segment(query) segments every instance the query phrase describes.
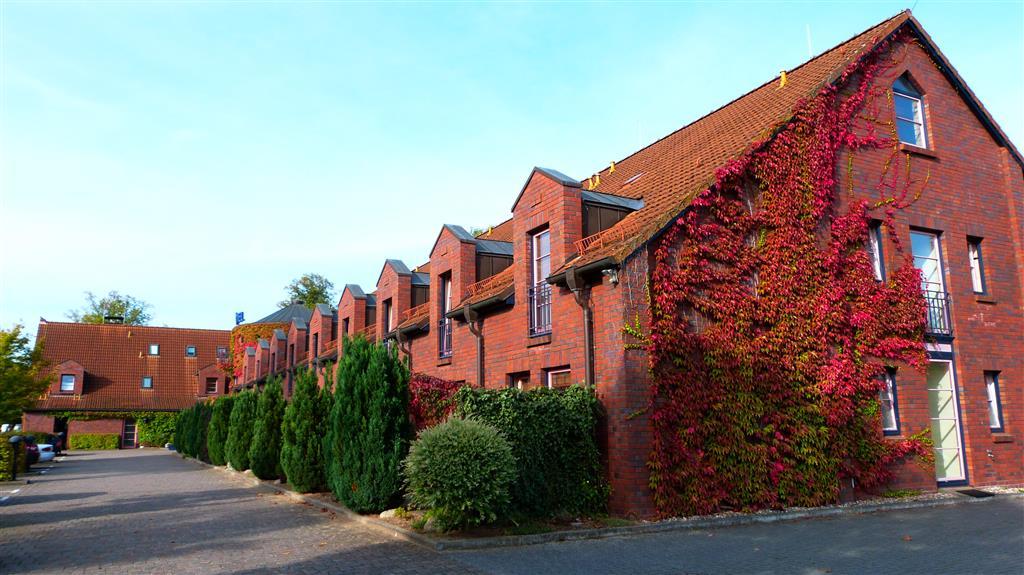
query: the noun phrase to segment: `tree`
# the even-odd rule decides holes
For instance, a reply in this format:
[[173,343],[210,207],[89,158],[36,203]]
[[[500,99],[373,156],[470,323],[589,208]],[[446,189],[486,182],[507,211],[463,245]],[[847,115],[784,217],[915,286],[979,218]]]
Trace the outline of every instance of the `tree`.
[[[330,397],[330,387],[329,382],[323,390],[318,389],[316,373],[309,369],[300,369],[295,376],[295,391],[286,409],[282,426],[281,466],[289,484],[298,492],[318,491],[325,486],[323,447],[323,430],[328,412]],[[332,370],[328,365],[328,373]]]
[[278,479],[282,475],[280,462],[281,442],[281,429],[285,406],[280,377],[272,377],[259,394],[256,409],[251,443],[249,451],[249,460],[250,466],[255,476],[261,479]]
[[400,468],[409,446],[412,430],[408,415],[408,368],[398,357],[396,350],[357,337],[345,340],[343,357],[337,370],[334,400],[327,427],[328,431],[325,448],[329,486],[337,499],[356,512],[378,512],[398,502],[401,486]]
[[254,392],[248,391],[236,395],[229,420],[229,428],[227,441],[225,447],[226,459],[235,470],[244,471],[250,467],[249,450],[253,433],[253,425],[256,411],[257,397]]
[[46,389],[51,382],[44,371],[46,365],[42,358],[42,341],[31,347],[28,339],[23,333],[23,326],[15,325],[11,330],[0,330],[0,423],[11,423],[20,421],[22,413],[33,406],[34,402]]
[[87,302],[84,308],[80,310],[71,310],[66,314],[69,319],[76,322],[91,324],[104,324],[106,317],[118,317],[123,318],[123,323],[129,325],[147,325],[152,318],[149,312],[151,305],[144,301],[126,294],[122,295],[116,290],[99,299],[90,291],[85,292]]
[[226,464],[226,444],[229,430],[230,418],[234,401],[234,396],[223,396],[216,399],[214,403],[207,438],[207,448],[210,462],[215,465],[221,466]]
[[292,281],[285,289],[289,298],[278,303],[283,308],[296,302],[302,302],[307,307],[311,309],[317,304],[330,304],[335,298],[334,283],[319,274],[307,273]]

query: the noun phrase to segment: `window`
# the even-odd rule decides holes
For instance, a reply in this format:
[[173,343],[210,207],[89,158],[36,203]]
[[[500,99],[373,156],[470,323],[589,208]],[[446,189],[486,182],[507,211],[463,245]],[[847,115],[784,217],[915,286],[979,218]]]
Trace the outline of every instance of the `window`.
[[269,370],[272,374],[277,369],[276,352],[272,352],[271,354],[271,358],[269,368]]
[[885,384],[880,391],[881,410],[882,428],[885,435],[899,435],[899,425],[895,370],[888,367],[882,377]]
[[391,331],[393,323],[393,310],[392,301],[390,298],[383,301],[383,332],[381,336]]
[[874,276],[877,281],[884,281],[885,277],[884,262],[882,248],[882,230],[880,222],[873,221],[869,226],[867,247],[873,268]]
[[547,371],[547,380],[546,384],[549,389],[559,389],[569,387],[571,384],[571,371],[567,368],[558,368]]
[[530,388],[530,374],[527,370],[526,372],[519,372],[508,374],[507,378],[508,387],[512,389],[525,390]]
[[218,379],[216,378],[206,378],[206,394],[208,395],[217,394]]
[[227,358],[227,348],[222,346],[218,346],[216,351],[217,357],[218,359],[222,360],[226,360]]
[[1003,426],[999,393],[999,372],[991,371],[985,373],[985,378],[987,394],[988,410],[990,430],[997,432],[1003,432]]
[[186,345],[185,353],[186,357],[196,357],[197,353],[196,346],[194,345],[188,345],[187,347]]
[[318,356],[320,351],[319,346],[319,333],[313,333],[313,351],[312,353],[314,357]]
[[350,319],[345,317],[342,321],[342,332],[345,336],[346,335],[350,334]]
[[551,332],[551,287],[545,280],[551,273],[550,252],[550,235],[549,230],[545,229],[533,235],[531,239],[532,253],[532,286],[529,293],[530,303],[530,335],[540,335]]
[[921,93],[912,85],[905,75],[898,79],[893,86],[893,96],[896,118],[897,135],[901,142],[923,148],[927,147],[926,134]]
[[612,227],[620,221],[631,212],[631,210],[614,208],[613,207],[594,204],[587,202],[583,202],[583,236],[587,237],[601,232]]
[[968,237],[968,243],[969,259],[973,291],[976,293],[986,293],[981,243],[981,238]]
[[476,274],[475,281],[481,281],[493,276],[507,268],[512,264],[513,260],[511,257],[487,254],[478,254],[476,257]]
[[429,300],[429,286],[425,285],[415,285],[411,287],[410,300],[410,307],[415,307],[427,303]]
[[944,276],[941,259],[938,235],[931,232],[911,230],[911,243],[914,265],[921,273],[922,289],[927,309],[927,324],[926,329],[928,333],[940,335],[952,335],[952,329],[949,308],[949,299],[944,286]]
[[155,344],[151,343],[150,345],[149,343],[149,348],[148,354],[152,356],[158,356],[159,354],[159,344]]
[[153,376],[142,376],[141,387],[144,389],[153,389]]
[[440,276],[440,293],[441,297],[440,306],[439,335],[439,357],[444,358],[452,356],[452,319],[445,316],[451,310],[452,296],[452,289],[451,272],[446,272]]
[[295,362],[295,344],[289,344],[289,355],[288,360],[289,366],[294,366]]
[[75,375],[71,374],[62,374],[60,384],[60,392],[74,392],[76,380]]

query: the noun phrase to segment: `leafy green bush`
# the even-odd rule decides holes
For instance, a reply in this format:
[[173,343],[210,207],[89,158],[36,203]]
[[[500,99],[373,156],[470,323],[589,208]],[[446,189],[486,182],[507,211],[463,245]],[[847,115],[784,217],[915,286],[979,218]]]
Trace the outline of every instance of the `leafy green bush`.
[[[15,455],[13,447],[9,442],[9,438],[13,436],[24,436],[23,431],[10,431],[8,432],[0,433],[0,481],[4,481],[11,480],[12,459]],[[17,456],[18,462],[17,473],[22,473],[28,470],[26,453],[23,444],[19,444]]]
[[280,377],[271,377],[258,396],[253,433],[249,451],[250,468],[257,477],[263,479],[279,479],[282,475],[280,462],[281,444],[281,429],[285,406]]
[[474,526],[495,521],[507,511],[510,500],[510,488],[517,477],[516,463],[510,444],[494,427],[473,420],[452,419],[423,431],[411,447],[403,469],[412,502],[421,507],[430,509],[442,530]]
[[576,385],[563,390],[540,389],[524,392],[513,389],[493,390],[465,387],[456,393],[456,416],[483,422],[495,427],[511,444],[518,468],[517,479],[511,491],[513,511],[532,516],[548,516],[559,512],[578,513],[598,513],[606,508],[608,490],[603,477],[600,455],[595,436],[600,404],[592,392]]
[[343,356],[337,369],[334,399],[328,422],[328,432],[325,448],[328,484],[337,499],[356,512],[373,512],[385,509],[397,502],[401,487],[400,469],[412,433],[408,415],[408,368],[397,356],[397,352],[379,344],[373,344],[359,336],[344,341]]
[[227,460],[236,471],[244,471],[250,468],[249,449],[251,443],[256,409],[257,398],[255,392],[247,391],[236,396],[230,416],[229,423],[229,430],[225,450]]
[[138,434],[138,443],[143,446],[154,447],[161,447],[168,443],[173,441],[173,437],[176,427],[177,414],[172,412],[148,412],[139,415],[136,419]]
[[230,422],[230,416],[235,396],[221,396],[214,401],[207,436],[207,451],[211,464],[222,466],[227,463],[226,446]]
[[121,438],[119,434],[90,434],[76,433],[69,436],[69,448],[75,450],[113,450],[119,448]]
[[[329,409],[331,385],[329,381],[322,392],[318,387],[316,373],[309,369],[300,369],[295,376],[295,385],[293,395],[285,410],[282,428],[281,466],[289,483],[294,490],[302,493],[321,490],[326,484],[324,469],[323,434]],[[328,374],[332,370],[328,366]]]

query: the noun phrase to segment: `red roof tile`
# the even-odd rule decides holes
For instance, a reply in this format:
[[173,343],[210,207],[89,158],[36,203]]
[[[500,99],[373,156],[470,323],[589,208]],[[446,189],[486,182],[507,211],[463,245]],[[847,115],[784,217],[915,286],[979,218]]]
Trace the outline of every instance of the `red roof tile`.
[[[53,368],[68,360],[74,360],[83,366],[85,373],[82,396],[51,395],[37,403],[37,408],[43,410],[174,410],[194,404],[199,394],[198,370],[217,362],[217,347],[228,347],[230,331],[123,325],[101,325],[55,322],[46,322],[39,325],[37,339],[43,343],[43,356]],[[153,376],[153,388],[145,390],[141,388],[142,376]],[[149,344],[159,344],[159,356],[148,356]],[[196,357],[186,357],[185,351],[189,345],[196,345]]]
[[512,242],[513,232],[513,221],[511,218],[478,234],[474,237],[494,241]]
[[452,309],[460,309],[465,306],[475,304],[506,293],[510,295],[513,289],[514,283],[513,267],[509,266],[500,272],[490,277],[470,285],[466,290],[467,295]]

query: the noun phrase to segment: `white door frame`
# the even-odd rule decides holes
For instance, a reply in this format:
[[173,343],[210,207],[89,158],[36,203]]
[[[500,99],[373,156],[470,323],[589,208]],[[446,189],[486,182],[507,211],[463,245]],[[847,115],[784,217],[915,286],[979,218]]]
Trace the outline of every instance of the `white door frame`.
[[[951,399],[955,420],[954,431],[956,435],[960,473],[960,477],[949,477],[942,479],[938,478],[936,466],[936,478],[940,484],[963,482],[967,480],[966,454],[962,432],[962,420],[959,403],[959,395],[956,375],[952,359],[943,359],[929,358],[929,364],[945,364],[949,376]],[[942,420],[934,417],[929,406],[929,420],[932,431],[932,437],[935,438],[936,422]],[[952,448],[943,448],[938,445],[933,445],[933,454],[937,454],[941,450],[947,450]],[[933,390],[929,387],[927,392],[931,394]],[[939,460],[936,456],[936,465],[938,465]]]

